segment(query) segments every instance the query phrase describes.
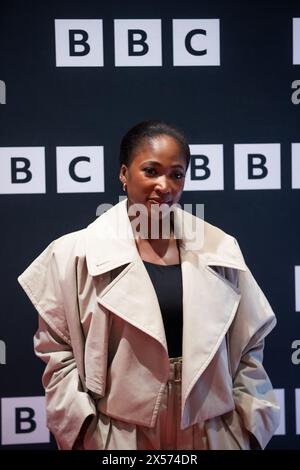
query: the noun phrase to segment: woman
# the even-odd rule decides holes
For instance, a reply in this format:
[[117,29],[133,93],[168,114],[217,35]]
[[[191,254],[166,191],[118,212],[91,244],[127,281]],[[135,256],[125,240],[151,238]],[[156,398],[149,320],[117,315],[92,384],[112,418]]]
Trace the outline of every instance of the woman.
[[262,364],[264,338],[275,325],[275,317],[266,299],[246,266],[236,241],[229,235],[176,206],[183,190],[185,173],[190,159],[189,147],[180,131],[159,121],[149,121],[138,124],[122,139],[120,155],[120,179],[128,197],[101,216],[86,229],[66,235],[51,243],[18,279],[39,313],[39,328],[34,339],[36,354],[47,364],[43,377],[46,396],[48,425],[60,449],[248,449],[265,447],[279,423],[279,410],[271,384]]

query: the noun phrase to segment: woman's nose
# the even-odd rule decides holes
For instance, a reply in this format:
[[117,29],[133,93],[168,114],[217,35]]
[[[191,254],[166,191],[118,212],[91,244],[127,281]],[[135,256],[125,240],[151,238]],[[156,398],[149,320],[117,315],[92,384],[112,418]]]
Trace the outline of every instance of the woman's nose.
[[163,193],[169,193],[171,189],[170,186],[168,179],[166,176],[160,176],[157,182],[156,189]]

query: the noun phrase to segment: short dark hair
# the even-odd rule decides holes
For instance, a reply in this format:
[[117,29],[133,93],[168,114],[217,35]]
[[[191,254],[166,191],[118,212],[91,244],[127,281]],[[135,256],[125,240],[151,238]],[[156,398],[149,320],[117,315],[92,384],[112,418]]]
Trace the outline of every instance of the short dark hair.
[[163,135],[171,136],[177,143],[186,157],[187,164],[187,168],[190,160],[190,150],[186,139],[182,131],[171,125],[159,120],[149,120],[139,123],[130,129],[122,139],[120,147],[120,152],[119,156],[120,166],[124,163],[127,167],[130,163],[134,154],[139,146],[148,141],[148,142],[153,138]]

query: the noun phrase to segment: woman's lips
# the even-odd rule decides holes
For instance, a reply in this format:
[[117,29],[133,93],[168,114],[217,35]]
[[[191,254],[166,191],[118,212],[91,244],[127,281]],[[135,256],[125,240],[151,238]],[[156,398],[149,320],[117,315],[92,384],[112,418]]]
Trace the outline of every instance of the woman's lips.
[[169,206],[172,204],[172,201],[167,201],[159,199],[150,198],[148,199],[151,203],[160,205],[165,204]]

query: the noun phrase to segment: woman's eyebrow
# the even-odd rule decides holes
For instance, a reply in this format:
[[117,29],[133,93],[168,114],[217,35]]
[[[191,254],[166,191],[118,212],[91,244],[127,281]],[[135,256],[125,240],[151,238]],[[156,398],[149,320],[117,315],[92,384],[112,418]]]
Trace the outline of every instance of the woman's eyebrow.
[[[150,161],[144,161],[142,164],[142,165],[149,164],[161,166],[163,166],[160,162],[156,161],[148,160]],[[175,168],[175,167],[184,169],[184,166],[180,164],[173,164],[175,165],[170,165]]]

